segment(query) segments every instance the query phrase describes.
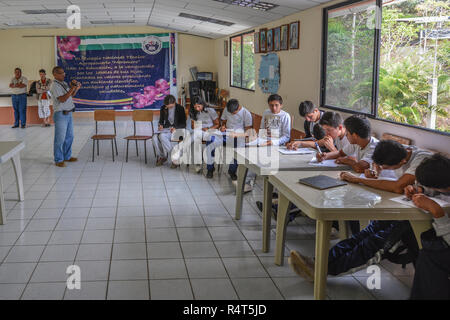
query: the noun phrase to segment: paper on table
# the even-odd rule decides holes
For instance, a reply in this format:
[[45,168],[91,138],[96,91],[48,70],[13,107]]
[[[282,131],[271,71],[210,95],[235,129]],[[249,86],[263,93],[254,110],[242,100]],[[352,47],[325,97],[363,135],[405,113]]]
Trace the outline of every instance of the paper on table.
[[296,150],[289,150],[285,147],[280,147],[278,151],[282,154],[287,155],[291,155],[308,154],[315,153],[316,151],[312,149],[308,148],[300,148]]
[[320,167],[338,167],[338,164],[336,164],[334,159],[326,160],[321,161],[323,162],[318,162],[316,157],[313,157],[309,164]]
[[[405,196],[403,195],[398,197],[392,198],[390,200],[406,205],[413,207],[417,207],[412,200],[409,199]],[[431,199],[436,202],[442,207],[449,207],[450,205],[450,203],[447,202],[441,199],[434,197],[428,197]]]

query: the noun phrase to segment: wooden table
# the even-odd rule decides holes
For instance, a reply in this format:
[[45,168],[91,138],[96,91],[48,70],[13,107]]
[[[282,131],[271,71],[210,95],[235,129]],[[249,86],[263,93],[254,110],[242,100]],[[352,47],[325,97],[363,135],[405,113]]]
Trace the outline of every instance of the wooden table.
[[282,172],[268,177],[269,182],[279,190],[279,196],[276,234],[276,241],[275,264],[283,265],[284,247],[288,217],[288,209],[291,202],[299,208],[309,217],[316,220],[315,274],[314,285],[314,299],[324,299],[326,294],[326,283],[328,268],[328,254],[332,220],[409,220],[420,246],[420,234],[431,227],[431,216],[417,208],[404,205],[390,200],[399,195],[390,192],[378,190],[360,185],[352,184],[324,190],[318,190],[298,183],[298,179],[323,174],[335,178],[339,178],[339,172],[324,171],[308,172]]
[[2,164],[6,162],[11,159],[15,173],[19,201],[24,201],[24,194],[22,174],[20,159],[20,151],[25,148],[24,142],[20,141],[0,141],[0,226],[6,222],[6,211],[4,198],[3,194],[2,173]]
[[[234,158],[238,161],[237,178],[236,203],[235,210],[235,220],[241,219],[243,200],[243,192],[247,173],[249,169],[257,175],[262,176],[264,184],[263,219],[263,243],[262,248],[263,252],[268,252],[270,248],[270,235],[271,215],[273,186],[268,179],[269,176],[276,174],[280,171],[303,171],[318,170],[317,166],[309,164],[315,153],[303,155],[284,155],[279,152],[279,146],[272,146],[268,147],[258,147],[236,148],[234,151]],[[336,167],[320,167],[320,170],[331,170],[335,171],[350,170],[350,167],[345,165],[339,165]]]

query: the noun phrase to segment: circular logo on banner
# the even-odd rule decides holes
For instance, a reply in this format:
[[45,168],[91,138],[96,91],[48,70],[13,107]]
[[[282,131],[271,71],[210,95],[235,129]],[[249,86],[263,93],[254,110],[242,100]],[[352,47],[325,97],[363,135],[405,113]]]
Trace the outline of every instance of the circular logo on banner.
[[154,36],[147,36],[142,42],[142,50],[148,54],[154,55],[160,52],[162,48],[162,43],[160,39],[158,37]]

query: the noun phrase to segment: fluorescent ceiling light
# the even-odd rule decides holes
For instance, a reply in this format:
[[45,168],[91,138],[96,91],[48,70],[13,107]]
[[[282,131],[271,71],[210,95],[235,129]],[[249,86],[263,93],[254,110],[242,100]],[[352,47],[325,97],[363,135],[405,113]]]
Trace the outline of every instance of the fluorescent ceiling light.
[[179,16],[182,17],[200,21],[205,22],[214,23],[212,24],[217,24],[225,26],[229,26],[234,25],[234,23],[216,19],[207,17],[200,16],[184,13],[180,13]]
[[110,24],[131,23],[135,23],[135,20],[97,20],[95,21],[90,21],[91,24]]
[[237,5],[242,7],[246,7],[254,9],[263,11],[267,11],[279,6],[276,4],[274,4],[257,0],[212,0],[214,1],[228,4],[233,5]]
[[24,12],[26,14],[64,14],[68,11],[65,9],[43,9],[39,10],[25,10],[21,11]]
[[10,26],[33,26],[46,25],[50,25],[50,23],[46,22],[31,22],[27,23],[15,22],[6,22],[5,25]]

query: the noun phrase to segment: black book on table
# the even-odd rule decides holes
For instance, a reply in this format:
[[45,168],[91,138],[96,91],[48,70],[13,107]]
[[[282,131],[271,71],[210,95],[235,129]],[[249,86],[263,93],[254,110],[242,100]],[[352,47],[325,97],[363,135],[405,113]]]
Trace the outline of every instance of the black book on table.
[[321,190],[340,186],[347,185],[347,183],[343,181],[324,175],[318,175],[316,176],[315,176],[299,179],[299,183],[315,188]]

